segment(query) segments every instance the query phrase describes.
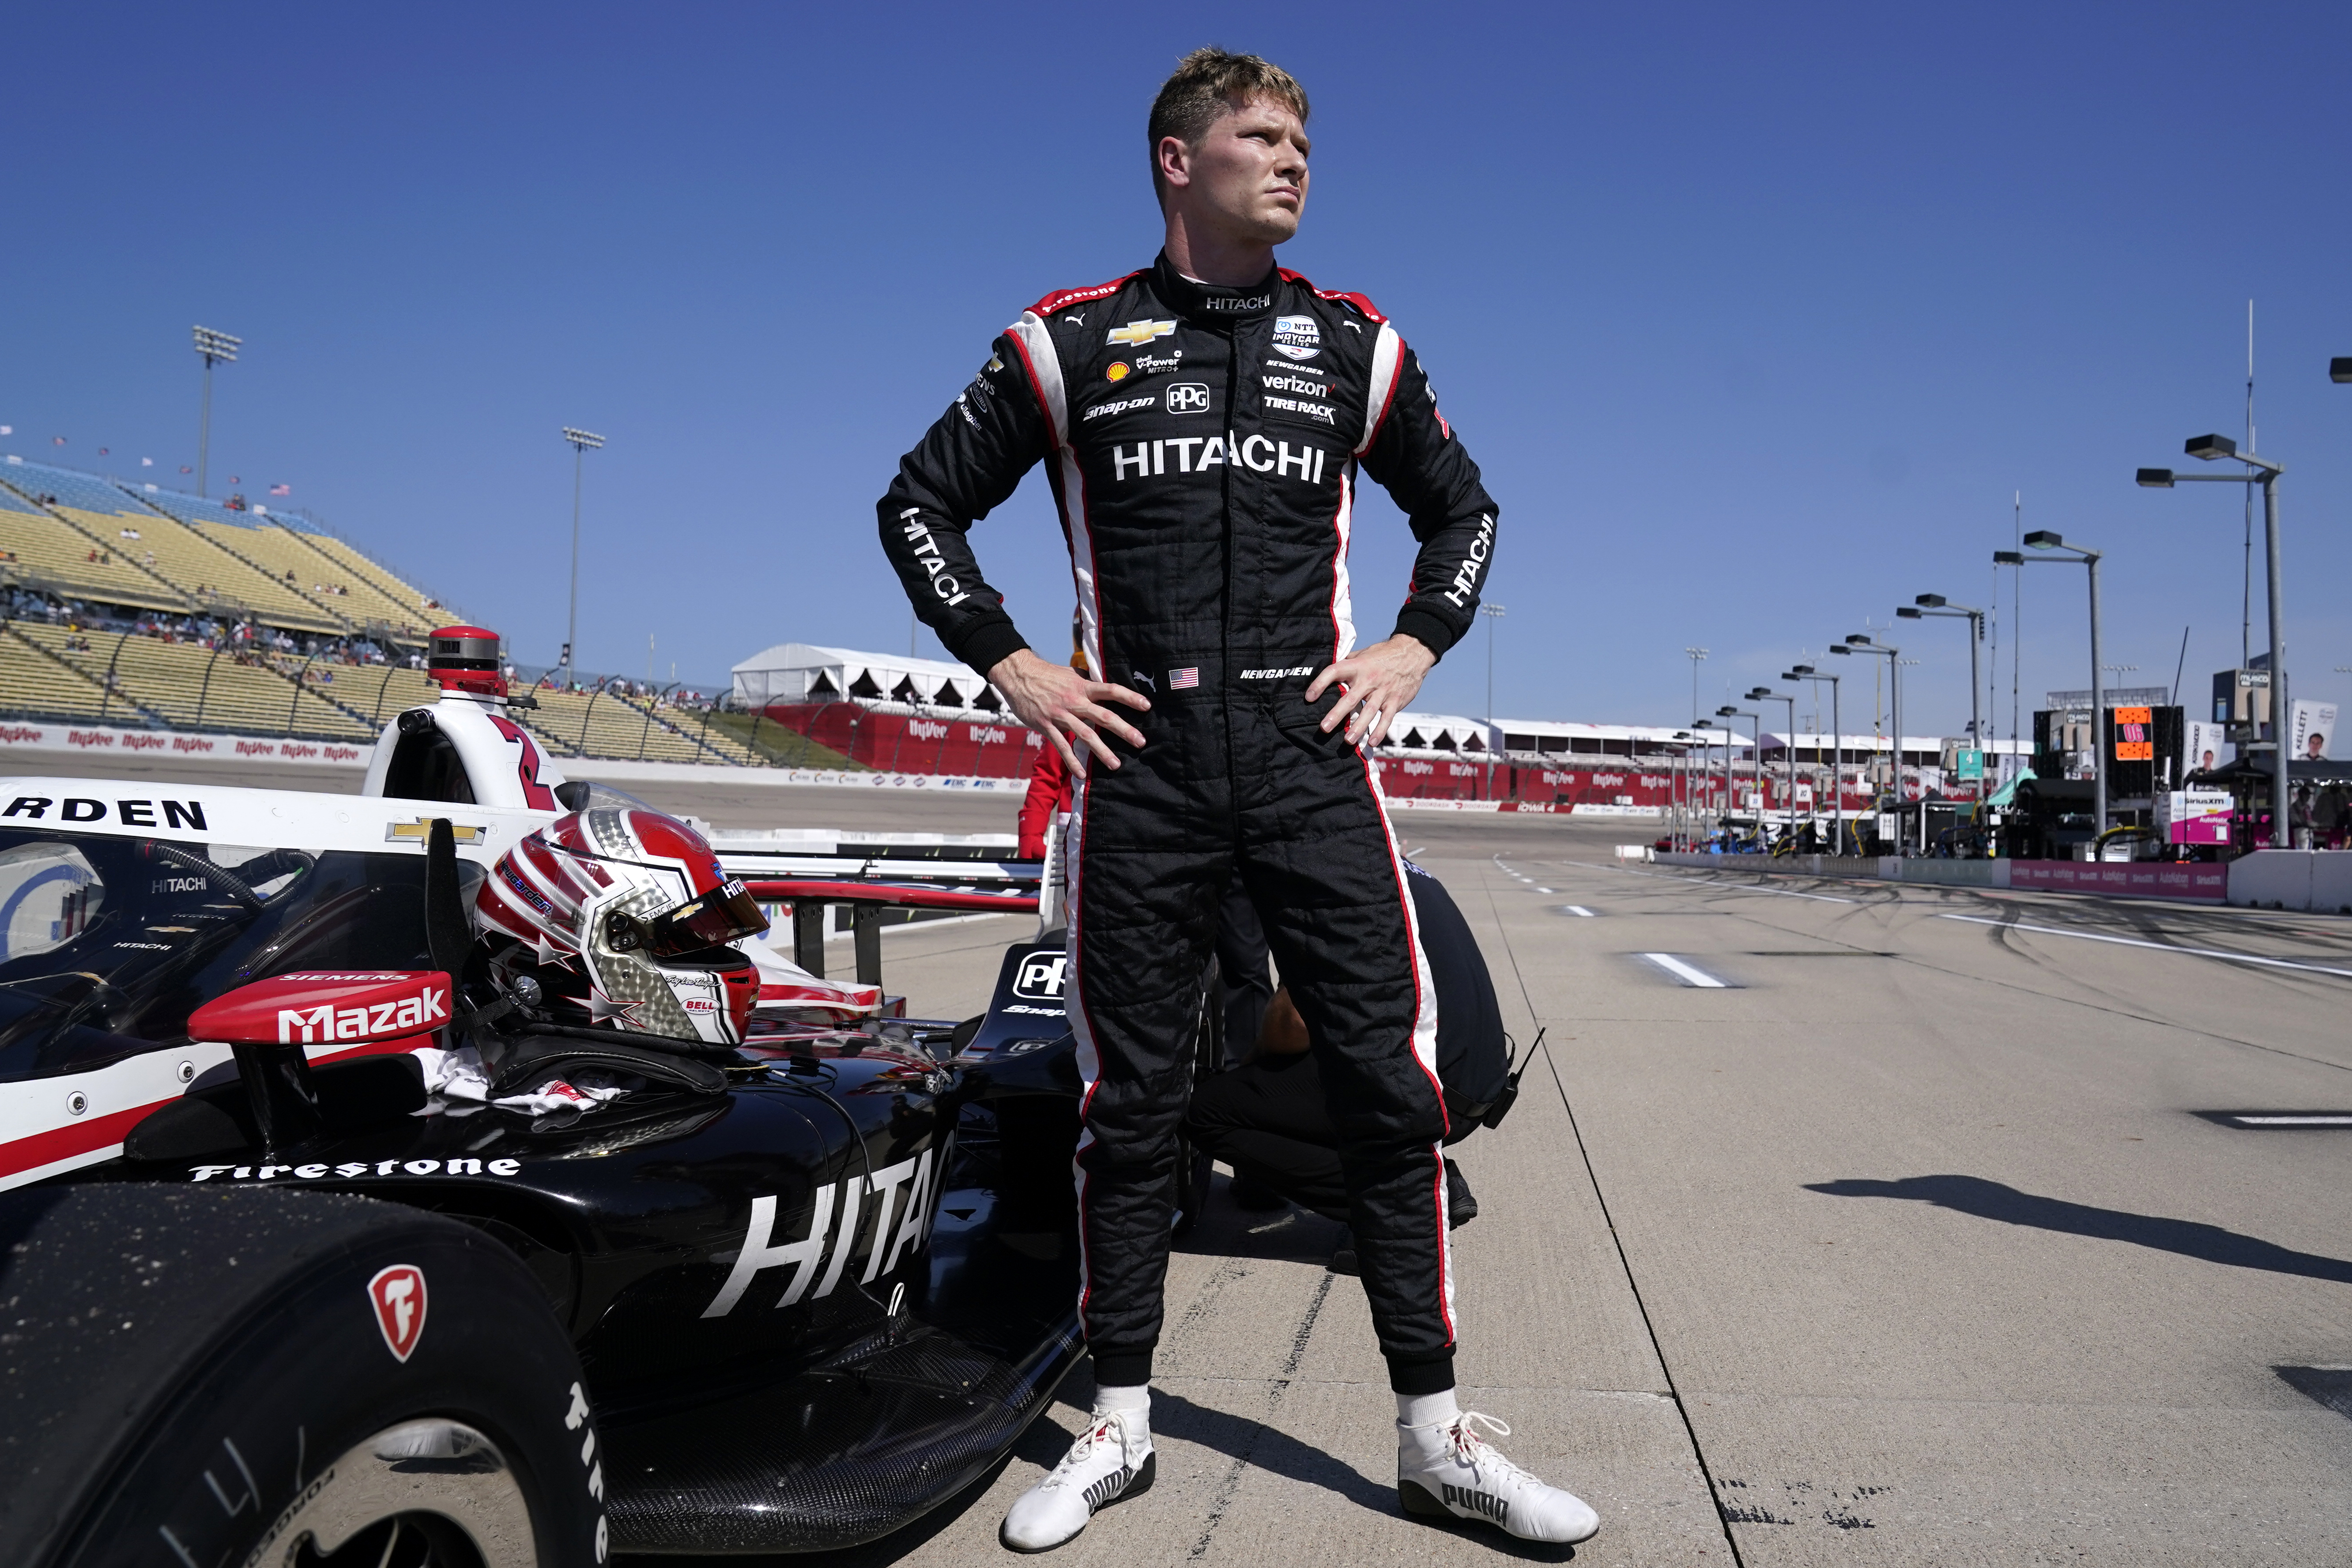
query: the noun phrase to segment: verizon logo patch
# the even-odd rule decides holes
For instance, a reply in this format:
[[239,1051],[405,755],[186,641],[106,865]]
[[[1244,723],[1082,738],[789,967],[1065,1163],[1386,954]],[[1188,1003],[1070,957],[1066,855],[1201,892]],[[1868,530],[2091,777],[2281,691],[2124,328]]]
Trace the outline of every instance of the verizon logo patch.
[[425,1326],[427,1302],[425,1277],[420,1269],[411,1265],[395,1265],[382,1269],[368,1283],[367,1293],[387,1348],[398,1362],[405,1363],[417,1345]]

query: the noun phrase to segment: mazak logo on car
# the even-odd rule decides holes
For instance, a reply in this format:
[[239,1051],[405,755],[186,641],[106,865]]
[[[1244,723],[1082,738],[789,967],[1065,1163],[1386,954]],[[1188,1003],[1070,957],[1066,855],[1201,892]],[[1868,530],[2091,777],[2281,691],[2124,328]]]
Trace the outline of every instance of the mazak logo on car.
[[406,1363],[417,1345],[425,1323],[427,1302],[425,1280],[421,1269],[412,1265],[394,1265],[378,1271],[367,1284],[366,1292],[387,1348],[398,1362]]
[[1210,405],[1209,387],[1203,383],[1181,383],[1170,384],[1165,390],[1165,410],[1171,415],[1206,412]]
[[1062,1002],[1064,998],[1067,960],[1067,952],[1040,952],[1023,959],[1016,973],[1013,989],[1014,995],[1027,1001]]

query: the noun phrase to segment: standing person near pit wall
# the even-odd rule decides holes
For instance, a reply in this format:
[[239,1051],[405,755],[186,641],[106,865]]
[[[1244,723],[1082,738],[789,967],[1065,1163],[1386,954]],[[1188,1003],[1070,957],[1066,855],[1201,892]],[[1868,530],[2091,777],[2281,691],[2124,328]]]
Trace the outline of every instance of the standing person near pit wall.
[[[1083,1084],[1076,1164],[1083,1276],[1079,1307],[1097,1383],[1095,1415],[1066,1458],[1008,1512],[1005,1544],[1041,1551],[1076,1535],[1097,1509],[1150,1483],[1148,1379],[1160,1331],[1191,1022],[1223,894],[1237,869],[1309,1032],[1338,1132],[1362,1280],[1397,1400],[1400,1500],[1412,1514],[1488,1521],[1526,1540],[1579,1542],[1599,1528],[1590,1507],[1504,1459],[1481,1436],[1508,1428],[1455,1405],[1454,1290],[1440,1144],[1449,1128],[1436,1067],[1436,995],[1368,751],[1470,625],[1494,543],[1496,508],[1397,330],[1363,296],[1325,290],[1274,264],[1274,247],[1296,234],[1307,186],[1307,97],[1291,76],[1260,58],[1205,48],[1187,57],[1151,105],[1148,133],[1166,242],[1154,264],[1117,280],[1047,295],[995,341],[988,362],[911,454],[878,508],[882,541],[922,618],[1074,764],[1067,1004]],[[1033,653],[981,573],[965,534],[1044,461],[1073,556],[1090,679]],[[1359,468],[1388,489],[1421,544],[1405,602],[1385,640],[1358,647],[1346,557]]]

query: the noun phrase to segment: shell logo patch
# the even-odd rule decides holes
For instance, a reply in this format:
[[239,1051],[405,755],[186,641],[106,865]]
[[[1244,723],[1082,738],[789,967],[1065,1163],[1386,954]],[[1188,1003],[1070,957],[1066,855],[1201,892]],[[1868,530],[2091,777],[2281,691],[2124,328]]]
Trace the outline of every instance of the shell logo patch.
[[1120,381],[1131,374],[1131,368],[1127,363],[1120,361],[1114,361],[1107,367],[1106,374],[1107,379],[1114,383]]
[[1173,321],[1136,321],[1108,330],[1107,342],[1111,345],[1128,344],[1139,347],[1160,338],[1172,335],[1178,324]]
[[410,1265],[393,1265],[379,1271],[368,1283],[366,1291],[386,1346],[398,1362],[405,1363],[417,1345],[425,1325],[427,1306],[425,1280],[421,1269]]

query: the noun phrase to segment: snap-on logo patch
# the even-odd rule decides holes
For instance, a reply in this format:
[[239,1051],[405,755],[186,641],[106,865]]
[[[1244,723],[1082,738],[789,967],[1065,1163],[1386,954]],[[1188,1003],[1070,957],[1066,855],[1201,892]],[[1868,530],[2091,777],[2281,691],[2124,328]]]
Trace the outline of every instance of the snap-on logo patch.
[[422,1270],[411,1265],[393,1265],[381,1270],[368,1282],[367,1294],[387,1348],[398,1362],[405,1363],[421,1338],[426,1317],[426,1286]]

